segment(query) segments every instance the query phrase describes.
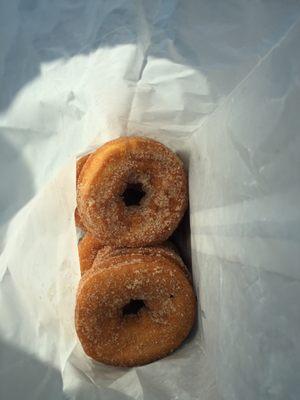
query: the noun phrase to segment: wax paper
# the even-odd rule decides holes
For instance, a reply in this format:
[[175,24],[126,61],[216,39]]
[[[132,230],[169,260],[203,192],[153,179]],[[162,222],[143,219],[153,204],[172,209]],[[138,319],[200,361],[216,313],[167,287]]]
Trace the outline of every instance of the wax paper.
[[[300,4],[296,1],[236,1],[156,0],[152,1],[96,0],[13,0],[0,3],[0,233],[1,237],[0,278],[0,399],[45,399],[226,400],[257,399],[296,400],[300,398],[300,265],[300,177],[300,46]],[[178,153],[184,161],[189,175],[190,208],[189,212],[190,232],[178,236],[180,247],[188,252],[189,238],[193,280],[198,299],[198,324],[182,347],[167,358],[142,367],[126,369],[95,363],[85,356],[76,337],[74,326],[74,309],[76,289],[80,277],[76,233],[73,218],[75,203],[75,159],[110,139],[133,133],[156,138]]]

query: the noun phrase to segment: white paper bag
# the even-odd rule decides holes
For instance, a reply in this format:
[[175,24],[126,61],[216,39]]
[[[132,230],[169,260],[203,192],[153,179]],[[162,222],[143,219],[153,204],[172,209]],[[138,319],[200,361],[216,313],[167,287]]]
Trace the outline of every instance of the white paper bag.
[[[42,2],[13,0],[2,4],[0,15],[1,42],[0,63],[1,88],[0,97],[0,173],[1,205],[0,314],[0,399],[90,399],[183,400],[298,399],[300,375],[299,312],[300,288],[299,248],[300,92],[300,5],[296,2],[237,2],[172,1],[137,2],[67,1]],[[76,289],[79,278],[76,233],[73,218],[75,203],[75,161],[77,156],[108,140],[124,134],[139,134],[157,138],[183,157],[189,172],[192,269],[195,288],[198,296],[198,327],[183,346],[167,358],[142,367],[127,369],[110,367],[93,362],[85,356],[76,338],[73,319]]]

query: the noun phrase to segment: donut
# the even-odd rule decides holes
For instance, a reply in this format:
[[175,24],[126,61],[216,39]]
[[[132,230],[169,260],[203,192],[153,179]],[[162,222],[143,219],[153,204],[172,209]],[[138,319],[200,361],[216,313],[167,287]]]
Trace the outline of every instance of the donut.
[[107,143],[95,151],[84,164],[78,180],[77,202],[80,215],[83,223],[87,230],[100,241],[102,245],[109,245],[113,247],[136,247],[159,243],[164,241],[170,236],[177,226],[185,211],[188,203],[187,190],[187,179],[183,165],[178,156],[161,143],[148,138],[131,136],[120,138]]
[[78,250],[80,265],[81,274],[83,275],[92,265],[96,257],[99,250],[103,247],[95,237],[88,233],[86,233],[82,239],[79,242],[78,246]]
[[77,207],[76,206],[74,213],[75,224],[76,226],[77,227],[83,231],[85,231],[86,230],[83,224]]
[[88,356],[97,361],[110,365],[128,367],[146,364],[166,356],[178,348],[188,335],[194,323],[196,310],[196,300],[192,285],[181,267],[172,259],[163,255],[137,254],[127,255],[125,259],[121,256],[115,257],[113,265],[110,257],[98,259],[88,271],[81,278],[77,293],[75,313],[75,325],[77,334],[83,349]]
[[125,263],[128,258],[132,258],[132,256],[145,255],[149,255],[153,257],[165,257],[178,264],[182,268],[188,279],[191,279],[191,276],[188,270],[183,261],[177,252],[170,246],[168,242],[158,245],[145,247],[133,248],[119,248],[117,249],[106,246],[99,249],[90,267],[94,266],[101,265],[101,261],[105,259],[109,259],[112,265],[116,262],[116,257],[122,257]]
[[78,181],[79,177],[80,174],[85,163],[90,155],[91,154],[86,154],[88,155],[85,155],[78,159],[76,163],[76,182]]
[[173,244],[169,241],[159,245],[140,248],[113,248],[109,246],[102,246],[100,242],[95,237],[88,233],[87,232],[78,244],[78,250],[81,274],[82,276],[86,271],[92,267],[96,258],[96,265],[100,263],[102,259],[109,258],[113,258],[117,256],[123,256],[135,254],[149,254],[153,256],[160,255],[170,258],[179,264],[184,270],[190,279],[190,275],[180,256],[175,249]]
[[[76,165],[76,186],[77,186],[80,173],[83,167],[89,156],[89,154],[88,154],[84,156],[77,160]],[[74,214],[75,224],[77,227],[83,230],[85,230],[85,228],[82,222],[78,209],[76,206]]]

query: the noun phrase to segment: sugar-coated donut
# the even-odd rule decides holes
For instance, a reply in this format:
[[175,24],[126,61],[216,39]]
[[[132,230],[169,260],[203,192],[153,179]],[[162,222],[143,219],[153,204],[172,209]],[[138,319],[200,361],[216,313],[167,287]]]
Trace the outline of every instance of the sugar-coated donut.
[[[78,181],[80,173],[82,169],[90,154],[88,154],[84,156],[77,160],[76,165],[76,186],[78,185]],[[75,225],[80,228],[80,229],[85,230],[85,228],[82,222],[79,212],[78,207],[76,207],[74,214],[75,221]]]
[[75,225],[83,231],[85,231],[86,230],[82,222],[81,218],[79,214],[78,207],[76,207],[74,213]]
[[116,366],[130,366],[141,365],[154,361],[167,355],[177,348],[188,335],[194,323],[196,306],[196,301],[192,286],[184,271],[176,261],[162,255],[153,256],[149,254],[127,254],[126,257],[122,256],[104,258],[97,258],[98,265],[95,261],[93,267],[86,272],[81,279],[77,294],[75,317],[75,324],[78,337],[86,354],[97,361]]
[[80,265],[81,274],[84,274],[87,270],[91,268],[99,250],[103,247],[99,241],[93,236],[88,233],[86,233],[83,238],[79,241],[78,248],[78,250]]
[[[141,256],[148,255],[154,257],[162,257],[169,258],[173,262],[177,263],[183,270],[188,278],[191,280],[191,276],[188,270],[183,261],[177,252],[172,245],[171,246],[168,241],[159,245],[155,245],[151,246],[134,248],[114,248],[107,246],[100,248],[99,249],[94,260],[90,266],[92,268],[95,262],[95,266],[102,265],[102,260],[106,259],[110,259],[111,264],[114,264],[116,261],[116,257],[123,257],[124,262],[134,256],[143,255]],[[90,262],[93,260],[90,258]]]
[[91,268],[96,258],[96,266],[100,263],[102,259],[111,257],[122,256],[137,254],[149,255],[156,256],[154,255],[169,257],[180,265],[184,270],[190,279],[190,275],[180,256],[174,249],[174,245],[170,242],[165,242],[159,245],[136,248],[113,248],[110,246],[102,246],[98,239],[87,232],[79,242],[78,247],[81,274],[83,275],[87,270]]
[[167,239],[177,226],[187,207],[187,180],[182,161],[174,153],[161,143],[148,138],[131,136],[133,137],[123,137],[107,143],[98,149],[87,159],[79,175],[77,197],[79,213],[86,229],[104,245],[110,245],[114,247],[135,247],[158,243]]

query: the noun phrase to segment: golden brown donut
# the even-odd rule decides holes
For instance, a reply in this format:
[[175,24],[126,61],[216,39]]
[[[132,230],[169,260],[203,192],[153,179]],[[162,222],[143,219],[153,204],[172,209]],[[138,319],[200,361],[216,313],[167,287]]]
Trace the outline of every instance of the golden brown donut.
[[75,225],[83,231],[85,231],[86,230],[82,222],[81,218],[79,214],[78,207],[76,207],[74,213]]
[[91,268],[96,258],[96,264],[100,263],[101,259],[109,258],[119,256],[125,256],[135,254],[149,254],[153,256],[160,255],[170,258],[179,264],[185,271],[190,279],[190,275],[179,254],[174,250],[174,246],[170,242],[166,242],[159,245],[140,248],[120,248],[116,249],[109,246],[102,246],[98,239],[87,232],[79,242],[78,247],[81,274],[83,275],[87,270]]
[[80,263],[80,266],[81,274],[84,274],[92,265],[96,257],[99,250],[103,247],[96,238],[88,233],[86,233],[82,239],[80,241],[78,245],[78,251]]
[[[115,262],[116,258],[121,258],[125,262],[133,256],[144,255],[149,255],[153,257],[164,257],[168,258],[173,262],[177,263],[183,270],[188,278],[191,280],[191,276],[188,270],[183,261],[177,252],[170,246],[169,242],[164,242],[163,244],[145,247],[133,248],[120,248],[116,249],[109,246],[106,246],[99,249],[90,267],[101,265],[102,260],[109,259],[112,264]],[[90,257],[90,262],[92,261]]]
[[[77,160],[76,165],[76,186],[77,186],[80,173],[84,165],[90,154],[88,154],[84,156]],[[82,222],[79,212],[78,207],[76,207],[74,214],[75,221],[75,225],[80,228],[80,229],[85,230],[85,228]]]
[[123,137],[107,143],[95,151],[85,163],[79,176],[77,196],[79,212],[85,227],[92,234],[104,245],[110,245],[114,247],[135,247],[158,243],[167,239],[177,226],[187,207],[187,180],[182,161],[170,150],[162,144],[149,138],[139,137]]
[[154,361],[167,355],[176,349],[188,335],[194,323],[196,306],[196,299],[190,282],[180,266],[170,258],[159,255],[135,254],[131,256],[119,257],[102,259],[84,274],[81,279],[77,294],[75,317],[75,324],[78,337],[86,354],[95,360],[108,364],[118,366],[128,366],[142,365]]
[[85,155],[78,159],[76,163],[76,182],[78,182],[79,176],[85,163],[90,155],[91,154],[86,154],[88,155]]

